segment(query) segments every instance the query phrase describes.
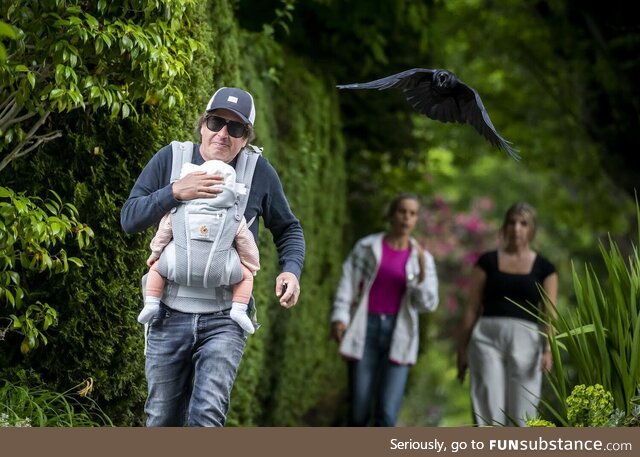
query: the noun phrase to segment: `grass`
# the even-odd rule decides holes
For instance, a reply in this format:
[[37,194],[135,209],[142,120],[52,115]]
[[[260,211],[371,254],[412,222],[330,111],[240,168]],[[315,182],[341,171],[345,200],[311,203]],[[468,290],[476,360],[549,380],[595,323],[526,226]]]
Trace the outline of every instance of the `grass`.
[[93,400],[86,396],[89,385],[81,384],[65,392],[60,393],[50,391],[43,387],[32,387],[15,384],[7,380],[0,380],[0,425],[5,426],[61,427],[84,427],[113,426],[111,420],[102,411]]

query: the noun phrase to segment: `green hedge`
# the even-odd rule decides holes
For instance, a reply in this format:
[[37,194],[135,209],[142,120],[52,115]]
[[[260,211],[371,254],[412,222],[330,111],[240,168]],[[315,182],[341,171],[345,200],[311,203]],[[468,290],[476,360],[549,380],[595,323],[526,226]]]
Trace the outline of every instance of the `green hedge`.
[[323,406],[344,388],[343,367],[327,337],[328,311],[344,251],[341,238],[346,217],[344,146],[340,133],[339,114],[332,81],[326,81],[314,73],[312,65],[288,55],[268,36],[241,30],[234,17],[234,2],[225,0],[200,1],[198,19],[192,19],[193,36],[205,44],[183,84],[186,106],[169,111],[152,107],[140,107],[140,118],[116,122],[101,113],[72,112],[52,120],[66,134],[30,158],[16,163],[2,174],[2,184],[31,195],[44,195],[49,187],[78,208],[81,220],[93,228],[96,238],[89,249],[78,253],[70,245],[67,250],[83,259],[85,266],[53,281],[43,277],[38,292],[59,312],[60,324],[48,332],[49,344],[23,357],[17,351],[4,351],[2,376],[8,378],[26,368],[54,390],[63,391],[89,377],[95,379],[93,397],[117,426],[142,425],[146,385],[144,377],[143,329],[135,320],[141,305],[139,280],[144,271],[152,229],[144,234],[126,235],[119,226],[120,209],[137,175],[153,153],[173,139],[192,140],[195,121],[214,89],[222,85],[242,85],[254,94],[258,111],[256,144],[265,147],[264,155],[278,170],[293,209],[303,224],[307,245],[307,258],[301,282],[302,293],[299,305],[288,311],[278,305],[273,293],[275,277],[278,273],[277,258],[269,232],[262,227],[259,241],[263,266],[255,281],[255,296],[262,328],[250,338],[232,397],[229,425],[303,425],[307,422],[323,425],[333,420],[333,411]]

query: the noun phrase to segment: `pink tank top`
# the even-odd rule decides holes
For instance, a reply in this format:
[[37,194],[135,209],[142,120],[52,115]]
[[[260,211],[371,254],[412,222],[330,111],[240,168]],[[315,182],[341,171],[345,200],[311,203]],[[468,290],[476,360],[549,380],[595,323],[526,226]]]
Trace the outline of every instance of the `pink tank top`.
[[383,239],[382,244],[382,257],[380,266],[371,288],[369,296],[369,312],[377,314],[385,314],[396,315],[399,309],[401,300],[406,290],[406,264],[410,254],[410,247],[402,250],[393,250]]

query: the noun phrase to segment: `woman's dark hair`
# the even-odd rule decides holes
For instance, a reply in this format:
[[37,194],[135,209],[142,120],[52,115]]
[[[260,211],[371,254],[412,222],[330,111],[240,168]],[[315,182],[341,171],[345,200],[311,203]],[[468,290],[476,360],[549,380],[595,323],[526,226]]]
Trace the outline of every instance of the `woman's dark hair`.
[[[197,122],[195,131],[196,137],[202,140],[201,135],[201,129],[206,120],[210,113],[204,112],[199,118]],[[255,139],[255,131],[252,124],[245,124],[247,131],[245,137],[247,140],[247,144]]]
[[388,206],[386,213],[386,219],[390,220],[393,215],[397,210],[401,202],[408,199],[416,201],[421,207],[421,202],[420,198],[417,194],[405,192],[396,195],[391,201]]
[[525,202],[516,202],[510,207],[505,214],[503,222],[501,228],[501,233],[504,237],[509,221],[513,215],[523,215],[528,216],[531,223],[529,235],[529,241],[533,241],[536,232],[537,224],[537,214],[535,208],[529,204]]

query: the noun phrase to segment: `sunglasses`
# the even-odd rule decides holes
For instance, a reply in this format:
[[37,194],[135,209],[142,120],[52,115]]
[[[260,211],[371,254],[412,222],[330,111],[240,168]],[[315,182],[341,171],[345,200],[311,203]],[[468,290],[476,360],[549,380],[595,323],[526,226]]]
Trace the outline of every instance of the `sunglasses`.
[[247,131],[247,127],[243,123],[226,119],[218,116],[210,116],[206,118],[206,124],[208,129],[213,132],[219,132],[226,124],[228,133],[232,137],[236,138],[240,138],[245,135]]

